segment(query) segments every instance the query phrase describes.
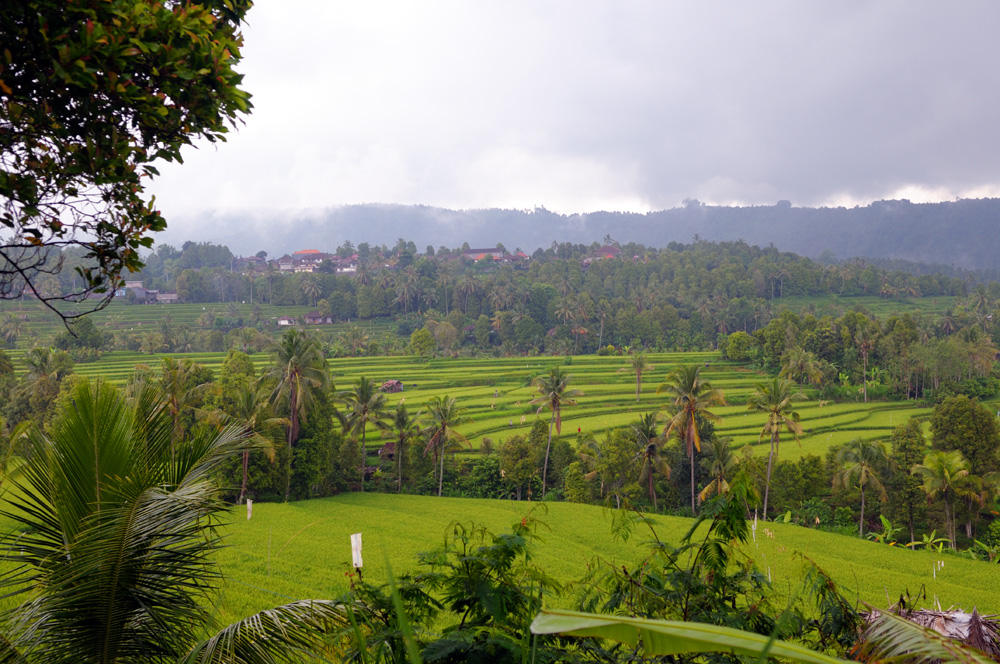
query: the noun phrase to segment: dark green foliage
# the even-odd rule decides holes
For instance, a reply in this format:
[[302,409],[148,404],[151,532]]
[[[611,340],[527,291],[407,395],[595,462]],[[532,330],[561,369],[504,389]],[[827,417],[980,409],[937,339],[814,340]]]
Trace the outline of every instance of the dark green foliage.
[[[18,271],[33,282],[58,269],[58,258],[45,251],[45,247],[79,246],[85,259],[74,268],[81,281],[74,293],[93,291],[111,296],[123,271],[141,269],[139,250],[152,245],[151,233],[165,229],[164,218],[143,196],[145,183],[158,173],[154,163],[181,160],[181,149],[200,140],[221,141],[230,126],[250,110],[249,95],[238,87],[243,77],[234,70],[240,59],[240,26],[252,3],[240,0],[223,2],[155,3],[138,0],[75,4],[44,0],[0,4],[0,41],[6,53],[0,74],[0,150],[0,223],[11,232],[4,242],[5,256],[21,264]],[[23,280],[4,279],[0,292],[5,297],[17,296],[25,288]],[[49,301],[64,296],[59,292],[44,294]]]
[[911,418],[907,423],[896,428],[893,433],[889,458],[893,463],[890,473],[885,483],[888,499],[883,509],[893,521],[906,523],[911,542],[916,538],[915,524],[923,520],[927,506],[927,498],[921,487],[923,483],[921,478],[912,474],[911,469],[922,462],[928,450],[928,444],[924,437],[920,421]]
[[990,410],[964,395],[949,398],[935,408],[931,418],[931,447],[935,450],[946,451],[959,450],[970,464],[973,473],[981,475],[998,470],[1000,466],[1000,431],[998,427],[996,415]]

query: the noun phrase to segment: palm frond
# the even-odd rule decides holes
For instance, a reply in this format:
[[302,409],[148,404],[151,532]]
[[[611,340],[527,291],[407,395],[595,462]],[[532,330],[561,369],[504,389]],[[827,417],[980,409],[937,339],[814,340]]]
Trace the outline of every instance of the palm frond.
[[273,664],[277,662],[301,662],[308,658],[327,661],[333,635],[345,628],[349,623],[344,605],[328,600],[301,600],[260,612],[227,626],[211,637],[197,644],[182,660],[182,664]]

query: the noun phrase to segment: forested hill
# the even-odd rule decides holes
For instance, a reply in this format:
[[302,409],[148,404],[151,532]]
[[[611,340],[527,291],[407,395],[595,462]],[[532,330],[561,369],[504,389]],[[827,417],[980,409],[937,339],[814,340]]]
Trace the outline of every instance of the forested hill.
[[[771,243],[783,250],[818,258],[825,250],[842,259],[858,256],[955,265],[965,269],[994,270],[1000,268],[997,237],[1000,222],[1000,199],[980,199],[932,204],[913,204],[907,201],[878,201],[862,208],[799,208],[782,201],[773,206],[737,207],[707,206],[691,200],[684,207],[644,214],[609,212],[562,215],[540,208],[532,210],[489,209],[457,211],[425,206],[379,205],[354,205],[300,213],[264,213],[227,217],[213,216],[199,236],[182,238],[226,244],[237,254],[248,255],[265,248],[273,256],[307,247],[331,248],[346,240],[393,244],[400,236],[413,241],[421,248],[427,244],[455,247],[467,242],[473,248],[503,243],[509,250],[519,247],[530,253],[537,247],[549,247],[553,241],[584,243],[609,235],[623,243],[633,241],[649,246],[664,246],[672,241],[690,242],[695,235],[714,241],[742,239],[764,247]],[[162,241],[171,242],[176,239],[167,231]]]

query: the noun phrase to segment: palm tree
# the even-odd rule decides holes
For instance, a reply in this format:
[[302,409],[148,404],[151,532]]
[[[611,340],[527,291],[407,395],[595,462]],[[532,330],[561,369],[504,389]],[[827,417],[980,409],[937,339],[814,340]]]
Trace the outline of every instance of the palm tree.
[[541,375],[535,379],[535,384],[540,395],[529,403],[542,405],[538,408],[538,413],[547,408],[551,411],[549,433],[543,467],[542,497],[544,498],[546,490],[547,470],[551,447],[553,424],[557,433],[561,434],[561,412],[563,407],[576,405],[576,398],[584,394],[579,390],[568,388],[573,375],[563,373],[561,367],[557,366],[549,370],[547,374]]
[[764,412],[767,418],[758,440],[758,444],[765,435],[769,435],[771,446],[768,461],[763,509],[764,518],[766,518],[773,463],[779,451],[780,433],[783,428],[798,441],[802,431],[798,412],[792,410],[792,402],[805,399],[805,396],[791,380],[775,378],[768,382],[758,383],[748,399],[748,410]]
[[715,495],[722,495],[728,493],[730,488],[727,478],[731,476],[736,464],[730,445],[730,438],[715,437],[710,442],[708,449],[708,457],[702,460],[702,465],[713,479],[699,494],[699,500],[704,501]]
[[867,367],[869,353],[875,348],[876,333],[870,328],[866,326],[858,329],[855,335],[855,341],[862,355],[863,363],[863,388],[864,402],[867,403],[867,378],[868,374]]
[[316,278],[312,275],[308,274],[301,279],[300,287],[303,293],[311,303],[311,306],[316,306],[316,299],[322,294],[322,290]]
[[0,326],[0,331],[8,344],[13,345],[17,342],[22,335],[24,330],[24,321],[16,314],[9,312],[4,315],[3,323]]
[[220,577],[215,560],[222,540],[218,525],[228,512],[214,480],[224,461],[251,445],[235,426],[216,431],[206,428],[198,437],[184,442],[184,454],[171,461],[171,421],[165,406],[137,410],[112,385],[83,383],[70,393],[73,406],[61,410],[48,434],[32,428],[23,440],[30,451],[13,481],[11,519],[14,525],[0,534],[0,552],[9,567],[0,584],[4,596],[23,597],[20,606],[13,607],[2,638],[4,661],[53,664],[286,661],[322,650],[329,627],[346,625],[344,612],[332,601],[298,602],[254,615],[200,641],[210,623],[214,594]]
[[809,383],[816,385],[820,383],[823,375],[818,361],[814,354],[800,347],[796,346],[789,351],[785,357],[785,363],[781,370],[779,376],[783,378],[790,378],[800,384]]
[[439,486],[438,497],[443,494],[443,482],[444,460],[447,451],[453,449],[460,442],[467,442],[464,436],[456,431],[455,427],[467,422],[468,418],[464,414],[464,409],[459,406],[454,398],[449,396],[440,397],[435,395],[429,402],[423,421],[426,426],[422,431],[422,435],[427,439],[425,454],[432,453],[436,455],[435,460],[440,463],[439,476]]
[[162,358],[159,386],[166,400],[167,407],[173,421],[172,438],[172,453],[183,434],[181,419],[183,414],[195,406],[199,399],[203,385],[191,385],[196,365],[190,360],[186,359],[178,361],[169,356]]
[[380,430],[386,428],[387,410],[387,403],[385,394],[378,389],[374,382],[363,376],[357,380],[352,388],[338,393],[338,400],[346,405],[348,412],[335,411],[345,433],[352,435],[357,443],[359,431],[361,435],[359,444],[361,461],[360,474],[360,490],[363,491],[364,473],[366,462],[366,436],[367,426],[371,424]]
[[629,361],[631,369],[635,375],[636,379],[636,402],[639,404],[642,381],[642,377],[644,372],[653,370],[655,367],[649,363],[648,359],[644,352],[636,351],[629,356]]
[[[273,464],[275,451],[271,432],[280,426],[289,426],[289,418],[274,417],[268,395],[257,386],[242,381],[237,386],[228,405],[228,412],[224,410],[217,411],[213,417],[220,425],[238,427],[247,439],[266,454]],[[242,504],[246,494],[250,449],[245,449],[242,453],[242,481],[237,504]]]
[[862,441],[855,438],[837,452],[837,462],[841,469],[834,476],[834,487],[840,486],[845,489],[859,488],[861,497],[861,510],[859,524],[859,537],[863,537],[864,518],[866,501],[866,486],[877,490],[882,500],[886,499],[886,492],[880,474],[887,469],[889,464],[887,452],[883,443],[872,441]]
[[913,467],[910,473],[923,477],[923,489],[930,501],[940,497],[944,504],[947,534],[952,548],[956,547],[954,503],[956,496],[964,495],[970,471],[969,465],[960,451],[935,451],[926,455],[922,463]]
[[701,440],[698,430],[697,417],[717,422],[719,417],[707,409],[713,406],[726,404],[723,393],[701,378],[699,365],[677,366],[667,376],[667,381],[657,388],[657,393],[667,393],[670,401],[666,408],[670,419],[664,432],[665,439],[673,433],[685,441],[690,462],[691,508],[694,514],[696,509],[695,496],[695,454],[701,450]]
[[650,499],[653,504],[654,511],[658,510],[656,495],[653,476],[658,473],[668,480],[670,476],[670,468],[666,461],[659,453],[659,444],[663,441],[657,434],[656,413],[648,413],[640,416],[639,422],[634,423],[632,427],[641,448],[636,458],[640,461],[639,484],[646,480]]
[[[289,421],[287,432],[287,444],[291,452],[298,437],[300,420],[304,421],[318,391],[326,388],[329,382],[327,367],[319,346],[315,340],[305,332],[293,329],[285,333],[280,340],[271,346],[272,363],[262,378],[272,384],[271,403],[285,406]],[[289,498],[291,482],[291,465],[288,466],[286,479],[285,500]]]
[[397,469],[397,493],[401,493],[403,474],[403,460],[409,444],[419,442],[421,435],[421,430],[419,426],[420,415],[414,416],[409,413],[404,403],[400,402],[389,418],[387,429],[391,433],[394,443],[394,453]]

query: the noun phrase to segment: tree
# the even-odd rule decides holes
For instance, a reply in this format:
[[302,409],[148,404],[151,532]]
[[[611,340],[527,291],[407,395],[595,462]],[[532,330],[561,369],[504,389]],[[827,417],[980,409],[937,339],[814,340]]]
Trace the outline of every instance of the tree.
[[780,442],[780,433],[783,428],[798,440],[802,432],[799,413],[792,410],[792,402],[805,399],[805,395],[799,390],[791,380],[775,378],[769,382],[757,384],[748,401],[748,410],[763,412],[768,416],[759,437],[758,443],[765,435],[769,436],[771,445],[768,461],[763,506],[763,515],[766,520],[770,485],[774,459],[777,455]]
[[432,397],[425,412],[424,421],[426,425],[422,432],[427,441],[425,455],[432,452],[440,465],[438,497],[443,494],[443,478],[445,453],[456,447],[458,443],[468,441],[454,429],[468,421],[463,408],[459,406],[454,398],[447,395],[443,397],[437,396]]
[[834,476],[834,487],[840,486],[846,490],[857,487],[860,491],[861,507],[859,522],[859,537],[864,537],[865,508],[866,504],[866,488],[872,488],[878,492],[883,501],[887,498],[882,479],[883,474],[887,471],[889,462],[884,444],[880,442],[854,439],[838,450],[836,459],[840,469]]
[[[152,246],[150,233],[164,230],[166,223],[151,201],[143,200],[145,182],[157,175],[156,162],[181,161],[181,149],[200,140],[217,141],[250,109],[249,95],[239,87],[243,77],[234,70],[241,58],[241,24],[252,3],[246,0],[169,3],[134,0],[71,4],[41,0],[28,0],[0,5],[0,41],[6,52],[0,79],[0,210],[0,224],[10,231],[0,245],[0,298],[12,298],[29,291],[52,308],[60,301],[78,301],[91,292],[105,295],[95,306],[107,305],[124,272],[142,268],[139,249]],[[39,283],[63,267],[61,248],[81,247],[83,259],[74,268],[81,280],[70,293],[42,294]],[[64,320],[86,312],[60,313]]]
[[200,641],[210,622],[212,601],[219,578],[215,554],[221,546],[220,522],[229,512],[214,480],[224,462],[251,445],[234,426],[218,431],[210,429],[183,443],[184,453],[171,460],[171,419],[163,404],[131,405],[112,385],[82,382],[71,394],[71,406],[60,411],[48,436],[33,428],[26,437],[27,454],[10,494],[12,527],[0,535],[0,550],[9,568],[0,583],[3,593],[25,598],[7,614],[0,652],[5,661],[46,664],[84,664],[246,661],[286,661],[321,651],[329,629],[347,622],[335,603],[322,600],[295,603],[253,615]]
[[[314,400],[314,393],[327,387],[330,380],[325,360],[316,341],[305,332],[293,329],[285,333],[280,340],[271,346],[272,363],[262,378],[272,385],[271,404],[283,406],[288,415],[287,443],[290,453],[298,437],[301,420],[305,419]],[[291,483],[291,459],[286,477],[285,500],[289,498]]]
[[432,334],[424,327],[413,331],[410,337],[410,348],[412,353],[422,358],[428,357],[433,353],[436,343]]
[[[257,386],[246,382],[240,382],[231,396],[231,404],[227,410],[219,410],[216,418],[219,423],[225,426],[236,426],[248,440],[265,453],[273,464],[275,457],[275,451],[271,432],[281,426],[289,426],[288,418],[274,417],[268,395]],[[247,486],[250,448],[242,451],[242,481],[237,503],[242,504],[246,494]]]
[[729,439],[716,436],[712,439],[708,448],[708,458],[702,459],[702,464],[712,479],[699,494],[699,500],[704,501],[714,496],[724,495],[731,489],[728,481],[737,465],[733,456]]
[[653,504],[654,511],[658,510],[654,481],[654,474],[659,474],[668,480],[670,476],[670,469],[669,465],[660,453],[659,444],[663,441],[657,434],[656,413],[648,413],[640,416],[639,421],[631,425],[640,448],[637,458],[640,462],[639,483],[646,482],[650,500]]
[[946,451],[959,450],[977,474],[984,474],[1000,470],[1000,427],[993,412],[965,395],[946,398],[942,403],[935,407],[930,420],[931,446],[934,450]]
[[952,548],[956,548],[954,501],[956,497],[965,493],[969,475],[969,465],[961,452],[957,451],[935,451],[927,454],[922,463],[912,467],[912,473],[923,479],[923,489],[929,500],[940,498],[944,504],[946,527],[947,534]]
[[582,391],[568,388],[573,375],[563,373],[561,367],[550,368],[547,373],[536,378],[535,385],[540,395],[529,403],[542,405],[538,408],[538,413],[547,408],[551,411],[548,440],[543,464],[542,497],[544,498],[546,491],[547,473],[552,441],[552,429],[554,424],[557,433],[561,434],[561,412],[563,407],[576,405],[576,397],[583,396]]
[[643,372],[652,371],[655,367],[649,362],[647,357],[644,352],[638,351],[633,351],[629,357],[630,368],[635,375],[636,381],[636,402],[639,404]]
[[664,407],[670,418],[664,432],[664,438],[674,434],[683,440],[686,446],[686,452],[690,460],[690,482],[692,515],[696,512],[695,494],[695,453],[701,451],[701,441],[696,420],[698,416],[711,421],[719,421],[719,417],[707,409],[713,406],[724,405],[725,401],[723,393],[701,378],[699,365],[676,366],[667,376],[667,381],[657,388],[657,394],[666,393],[671,401]]
[[785,357],[785,363],[779,375],[783,378],[789,378],[800,384],[808,383],[817,385],[821,382],[823,374],[819,363],[814,355],[801,347],[797,346],[788,351]]
[[538,450],[531,440],[522,436],[514,436],[504,442],[499,451],[499,460],[504,481],[514,486],[517,500],[522,500],[522,488],[528,485],[537,472]]
[[925,509],[926,498],[921,488],[921,480],[911,474],[910,469],[921,462],[927,453],[927,443],[924,438],[921,423],[912,417],[907,423],[896,428],[892,434],[890,458],[892,465],[892,471],[886,484],[888,496],[888,505],[894,520],[900,518],[906,521],[909,528],[911,542],[915,541],[915,522]]
[[302,278],[300,286],[303,293],[310,302],[312,306],[316,306],[316,299],[322,294],[322,290],[316,278],[312,274],[307,274]]
[[[345,404],[347,408],[346,414],[335,411],[345,433],[352,436],[359,446],[360,456],[360,490],[363,491],[364,475],[366,460],[366,433],[369,423],[380,430],[387,428],[386,419],[388,418],[386,397],[370,379],[364,376],[358,378],[353,387],[338,394],[338,400]],[[358,435],[359,431],[361,435],[359,442]]]
[[388,419],[387,430],[391,433],[395,446],[394,454],[397,468],[397,493],[401,493],[403,480],[404,460],[409,453],[409,444],[419,442],[421,435],[421,430],[419,426],[419,416],[414,416],[409,413],[404,403],[400,402]]

